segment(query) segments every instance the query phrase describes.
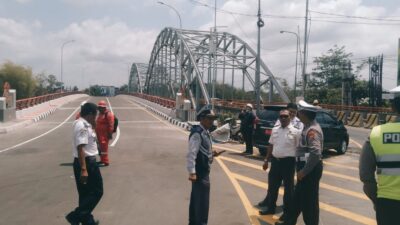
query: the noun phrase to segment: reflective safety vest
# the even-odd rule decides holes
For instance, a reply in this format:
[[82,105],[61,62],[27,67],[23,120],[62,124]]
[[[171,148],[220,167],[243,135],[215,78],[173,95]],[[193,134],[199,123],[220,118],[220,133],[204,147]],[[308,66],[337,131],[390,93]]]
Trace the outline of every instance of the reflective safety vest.
[[374,127],[370,135],[370,142],[375,154],[377,163],[378,191],[378,198],[385,198],[389,199],[400,200],[400,123],[390,123]]

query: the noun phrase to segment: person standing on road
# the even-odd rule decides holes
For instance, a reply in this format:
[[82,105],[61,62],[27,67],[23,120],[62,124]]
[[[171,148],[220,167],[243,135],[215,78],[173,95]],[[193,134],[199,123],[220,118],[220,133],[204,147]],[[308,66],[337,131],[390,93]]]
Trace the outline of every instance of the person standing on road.
[[301,139],[296,154],[297,183],[295,187],[293,201],[294,199],[293,209],[291,209],[284,221],[275,223],[279,225],[295,225],[298,217],[303,212],[303,219],[306,225],[319,225],[319,184],[322,174],[323,168],[322,161],[323,139],[323,133],[320,126],[315,119],[318,108],[307,103],[301,100],[299,103],[299,111],[298,115],[300,120],[304,124],[304,128],[301,134]]
[[96,134],[92,126],[95,124],[95,120],[97,113],[97,106],[93,103],[85,103],[81,108],[80,117],[73,123],[73,154],[74,160],[73,165],[75,180],[79,197],[79,204],[77,208],[66,216],[66,220],[72,225],[78,225],[81,223],[84,225],[94,225],[99,223],[95,222],[92,213],[92,212],[100,200],[103,194],[103,183],[101,174],[96,161],[96,155],[98,154],[98,150],[96,142]]
[[246,150],[242,153],[247,154],[253,154],[253,134],[254,126],[255,116],[253,112],[253,108],[252,104],[247,104],[244,110],[239,114],[239,118],[241,121],[241,125],[240,129],[242,133],[246,146]]
[[209,131],[208,131],[212,126],[216,116],[210,109],[202,109],[197,116],[197,120],[200,121],[200,125],[196,125],[192,127],[189,137],[189,146],[187,156],[187,169],[189,173],[189,179],[192,183],[192,187],[189,210],[189,225],[206,225],[208,222],[209,205],[210,185],[209,173],[211,168],[210,168],[213,158],[221,154],[222,152],[217,152],[212,150],[212,143]]
[[269,142],[267,155],[264,161],[263,170],[268,170],[268,162],[271,161],[271,168],[268,175],[268,191],[267,195],[263,201],[259,203],[259,206],[268,207],[264,210],[260,210],[261,215],[275,214],[276,202],[278,197],[278,193],[282,180],[284,184],[284,196],[283,200],[284,204],[284,208],[283,213],[279,220],[284,220],[287,216],[292,205],[293,199],[294,179],[296,159],[295,156],[297,147],[300,141],[301,131],[292,125],[289,110],[285,109],[280,111],[279,119],[280,123],[272,129],[272,133]]
[[107,106],[105,101],[100,101],[98,104],[99,116],[97,117],[96,124],[96,134],[97,134],[100,147],[100,155],[101,161],[100,161],[104,166],[108,166],[109,164],[108,150],[109,142],[113,137],[112,136],[114,129],[114,116],[112,112],[107,109]]
[[[286,108],[289,112],[290,118],[290,122],[293,127],[301,131],[303,130],[304,126],[303,124],[297,116],[297,105],[294,103],[288,103]],[[274,126],[280,126],[280,120],[278,119]]]
[[[377,225],[391,225],[398,224],[400,220],[400,133],[400,97],[398,96],[392,100],[392,109],[398,116],[396,122],[377,126],[374,127],[371,132],[369,138],[364,145],[360,155],[359,166],[359,171],[360,179],[364,184],[363,189],[365,193],[371,200],[376,211]],[[375,178],[375,172],[377,172],[377,182]]]

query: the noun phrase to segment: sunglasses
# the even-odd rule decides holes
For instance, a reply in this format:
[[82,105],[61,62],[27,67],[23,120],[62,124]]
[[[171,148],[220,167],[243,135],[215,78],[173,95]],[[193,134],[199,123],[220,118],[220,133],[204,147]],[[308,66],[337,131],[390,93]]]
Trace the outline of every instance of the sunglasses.
[[280,115],[279,118],[289,118],[289,115]]

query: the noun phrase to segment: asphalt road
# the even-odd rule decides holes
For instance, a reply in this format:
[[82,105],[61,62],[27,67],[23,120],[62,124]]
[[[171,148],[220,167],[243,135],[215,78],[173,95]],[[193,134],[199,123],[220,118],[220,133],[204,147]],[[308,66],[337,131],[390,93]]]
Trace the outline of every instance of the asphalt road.
[[[119,138],[110,149],[110,166],[101,168],[105,190],[103,198],[94,212],[94,216],[103,224],[116,225],[125,225],[138,224],[142,225],[167,224],[174,225],[187,224],[188,207],[191,188],[185,167],[188,133],[182,129],[170,124],[136,104],[134,98],[126,96],[108,98],[113,110],[120,120]],[[16,132],[0,135],[0,225],[67,224],[63,217],[77,205],[77,196],[72,169],[72,122],[81,102],[86,100],[97,102],[101,98],[83,98],[63,106],[47,119]],[[253,206],[265,197],[267,185],[267,173],[261,170],[262,161],[257,155],[245,157],[239,153],[243,150],[243,145],[235,144],[217,144],[214,148],[228,151],[213,162],[211,178],[211,204],[209,225],[272,224],[279,216],[279,210],[275,216],[258,216],[258,209]],[[324,161],[324,173],[321,181],[320,198],[321,215],[320,220],[322,225],[351,224],[375,224],[372,205],[362,192],[362,186],[358,178],[358,154],[349,154],[338,156],[333,153],[328,153]],[[280,195],[278,205],[283,203]],[[300,218],[298,224],[303,224]]]

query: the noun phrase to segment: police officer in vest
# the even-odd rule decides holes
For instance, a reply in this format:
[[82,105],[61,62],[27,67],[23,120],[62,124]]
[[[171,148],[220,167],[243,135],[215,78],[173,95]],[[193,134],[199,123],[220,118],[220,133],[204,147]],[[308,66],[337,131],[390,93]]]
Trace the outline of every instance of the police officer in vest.
[[304,125],[299,146],[296,152],[296,165],[297,181],[294,193],[294,203],[288,215],[283,222],[278,222],[274,224],[295,225],[298,217],[302,212],[305,225],[319,225],[319,182],[322,175],[323,166],[322,163],[323,137],[322,129],[315,119],[318,108],[309,104],[302,100],[299,103],[298,117]]
[[209,202],[210,186],[210,178],[209,180],[210,167],[214,157],[218,156],[221,152],[212,151],[212,144],[210,134],[208,130],[212,127],[213,123],[217,116],[209,109],[202,109],[197,115],[197,120],[200,121],[200,125],[193,126],[189,137],[189,146],[187,156],[187,169],[189,173],[189,179],[192,183],[192,190],[190,199],[189,214],[189,225],[206,225],[208,222]]
[[[398,117],[396,122],[377,126],[372,129],[369,139],[365,142],[360,156],[359,167],[360,180],[365,184],[363,188],[366,195],[372,200],[376,213],[376,217],[378,225],[390,225],[399,224],[400,218],[400,117]],[[398,96],[392,100],[392,108],[395,113],[400,114],[400,97]],[[375,178],[375,171],[377,174],[377,182]]]

